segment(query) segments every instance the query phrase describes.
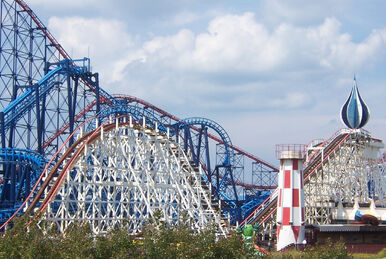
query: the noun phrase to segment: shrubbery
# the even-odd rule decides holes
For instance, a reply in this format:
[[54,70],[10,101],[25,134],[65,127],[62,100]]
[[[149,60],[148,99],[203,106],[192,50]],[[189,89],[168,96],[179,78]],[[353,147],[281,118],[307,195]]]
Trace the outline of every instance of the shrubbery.
[[332,242],[330,238],[329,237],[326,244],[319,246],[318,245],[309,247],[310,248],[306,248],[305,253],[305,257],[302,258],[308,258],[327,259],[332,258],[337,259],[341,259],[352,258],[351,255],[350,257],[343,241],[339,241],[335,243]]
[[155,222],[146,226],[141,237],[131,237],[125,229],[116,229],[104,235],[94,237],[88,225],[74,225],[63,235],[53,231],[44,234],[36,226],[31,224],[28,231],[25,230],[25,222],[20,219],[16,221],[15,226],[0,237],[0,257],[3,258],[158,258],[156,259],[166,258],[170,259],[175,258],[253,258],[252,254],[244,249],[240,236],[234,232],[227,238],[222,238],[216,242],[215,230],[211,228],[198,234],[192,232],[189,227],[181,225],[167,228],[163,225]]
[[282,252],[273,253],[269,258],[295,259],[339,259],[354,258],[350,255],[349,255],[343,241],[339,241],[334,244],[329,238],[325,244],[318,244],[311,246],[306,247],[304,251],[289,250]]
[[[178,258],[258,258],[254,251],[245,249],[240,235],[235,232],[231,233],[229,237],[217,240],[214,228],[210,228],[198,234],[192,232],[190,228],[181,223],[177,226],[167,227],[156,219],[153,223],[146,226],[140,236],[135,237],[128,234],[127,229],[115,229],[106,234],[94,237],[88,225],[72,225],[64,235],[51,230],[44,234],[32,223],[26,232],[25,227],[26,222],[22,219],[16,220],[13,228],[5,232],[0,238],[0,258],[128,258],[154,258],[159,259],[166,258],[170,259]],[[351,258],[342,242],[333,243],[329,239],[327,244],[308,247],[303,251],[291,250],[266,256],[268,258],[316,258],[320,259],[329,258]]]

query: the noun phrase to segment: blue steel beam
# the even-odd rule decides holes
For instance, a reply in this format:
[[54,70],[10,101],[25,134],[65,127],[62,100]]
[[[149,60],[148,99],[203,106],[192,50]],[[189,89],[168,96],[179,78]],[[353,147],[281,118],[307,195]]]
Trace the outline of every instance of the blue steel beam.
[[[34,95],[35,90],[35,86],[32,86],[26,90],[23,94],[13,101],[2,111],[4,115],[4,129],[6,130],[19,119],[27,112],[32,109],[36,102],[35,93]],[[40,98],[42,98],[44,93],[48,93],[57,82],[54,77],[58,72],[62,70],[62,66],[58,66],[58,67],[51,71],[45,76],[42,79],[38,81],[37,86],[44,86],[40,90]]]
[[[57,65],[57,67],[49,72],[41,79],[35,85],[31,86],[20,96],[9,104],[2,112],[4,115],[4,121],[3,130],[6,130],[14,124],[37,104],[36,95],[37,93],[39,101],[50,92],[55,85],[64,83],[65,81],[69,82],[70,77],[74,76],[78,77],[88,73],[87,66],[78,66],[74,65],[74,62],[84,61],[83,60],[65,60],[53,65]],[[70,86],[68,86],[68,94],[70,110],[69,117],[75,117],[72,111],[75,107],[76,99],[72,100],[72,91]],[[105,97],[114,104],[118,104],[117,100],[105,91],[100,88],[99,89]]]
[[185,125],[190,126],[195,125],[199,125],[211,128],[217,132],[221,138],[225,147],[226,152],[226,156],[223,162],[223,165],[230,165],[230,160],[233,155],[233,150],[229,147],[233,146],[230,138],[226,131],[217,123],[214,121],[206,118],[196,117],[190,117],[192,118],[187,118],[183,119],[176,123],[177,127],[182,129]]
[[24,149],[12,148],[0,148],[0,162],[6,169],[0,184],[0,208],[12,208],[20,201],[24,199],[31,189],[31,184],[35,184],[36,180],[38,176],[45,166],[46,162],[41,154],[34,151]]
[[[206,135],[206,141],[207,139],[207,129],[210,128],[214,130],[220,137],[225,148],[225,158],[221,165],[216,165],[216,183],[215,185],[216,191],[223,201],[224,199],[231,207],[232,213],[236,220],[241,222],[241,209],[237,192],[235,181],[232,170],[232,163],[234,154],[233,152],[231,139],[224,129],[217,123],[209,119],[198,117],[191,117],[193,118],[188,118],[178,121],[174,126],[175,129],[185,129],[185,138],[184,140],[185,146],[189,146],[194,158],[200,159],[200,154],[195,154],[195,150],[199,148],[194,146],[190,134],[190,126],[200,126],[205,129]],[[212,180],[212,172],[208,170],[207,165],[205,165],[210,183]],[[209,145],[206,145],[207,164],[210,160],[209,153]],[[225,168],[225,174],[220,175],[219,168]],[[228,186],[231,186],[230,190]]]
[[[37,116],[36,121],[38,129],[37,140],[39,144],[47,137],[51,136],[45,134],[45,119],[53,121],[57,119],[56,128],[56,132],[53,132],[52,127],[49,132],[55,135],[56,142],[52,146],[59,146],[62,142],[58,138],[66,138],[68,131],[72,131],[76,120],[75,116],[77,99],[76,95],[78,91],[70,92],[67,94],[68,102],[64,105],[68,105],[68,110],[60,114],[66,118],[70,125],[66,128],[65,121],[59,121],[59,109],[65,110],[60,106],[60,102],[56,103],[58,112],[57,116],[53,120],[45,111],[45,99],[50,92],[48,89],[45,94],[43,87],[33,87],[33,84],[37,79],[46,77],[49,73],[48,68],[53,65],[60,66],[64,66],[64,62],[52,63],[47,63],[52,61],[56,62],[63,57],[71,68],[71,72],[76,77],[78,76],[92,91],[96,97],[96,113],[101,112],[100,101],[107,103],[108,109],[104,112],[107,114],[126,112],[131,114],[139,121],[144,115],[146,118],[146,124],[154,128],[158,124],[159,131],[166,132],[166,126],[171,126],[174,116],[162,114],[153,114],[158,112],[162,113],[163,111],[153,106],[149,109],[139,107],[134,108],[122,107],[128,105],[121,102],[99,87],[98,74],[91,74],[89,64],[85,65],[86,59],[77,60],[85,62],[83,66],[76,67],[71,65],[70,58],[66,52],[49,32],[39,19],[25,3],[21,0],[12,1],[13,7],[8,8],[5,0],[1,0],[2,7],[1,11],[5,13],[9,13],[8,17],[15,20],[3,27],[1,31],[11,32],[15,33],[1,33],[0,37],[4,37],[5,42],[10,42],[7,38],[17,41],[31,42],[34,45],[28,49],[32,55],[31,59],[26,58],[24,63],[19,60],[18,53],[22,56],[22,52],[16,45],[12,46],[15,50],[9,56],[13,58],[16,62],[9,62],[6,56],[0,55],[0,62],[10,63],[8,76],[12,75],[16,73],[15,77],[10,77],[14,83],[8,83],[6,87],[13,90],[10,97],[6,96],[5,100],[11,99],[18,108],[8,108],[14,112],[0,112],[1,131],[2,147],[6,147],[6,130],[9,129],[9,147],[13,145],[11,135],[25,136],[19,131],[17,127],[26,125],[30,127],[30,121],[16,124],[15,122],[23,117],[23,121],[27,116],[29,121],[31,116]],[[208,171],[211,172],[208,135],[213,140],[213,136],[209,135],[207,131],[208,127],[200,126],[203,131],[199,131],[199,138],[204,137],[204,144],[201,148],[201,140],[196,148],[192,147],[198,159],[201,152],[205,153]],[[232,156],[234,147],[232,145],[229,137],[224,130],[220,127],[216,129],[226,138],[222,138],[226,151],[226,155],[220,166],[232,168]],[[20,65],[23,67],[28,67],[37,66],[33,69],[40,71],[36,72],[28,72],[24,71],[22,75],[18,75],[19,71],[14,67],[10,67]],[[226,188],[231,181],[234,187],[235,180],[227,169],[224,174],[226,179],[222,181]],[[25,24],[18,24],[17,17],[27,17],[30,16],[29,25]],[[29,112],[35,106],[23,99],[23,95],[33,98],[36,106],[36,111]],[[29,32],[29,36],[24,39],[18,34],[19,29],[25,30]],[[66,76],[65,72],[61,71],[54,77],[65,78],[58,83],[64,83]],[[24,93],[18,92],[20,85],[30,85],[31,87],[24,90]],[[193,130],[188,136],[189,145],[192,146],[192,140]],[[44,39],[41,46],[35,39],[39,36]],[[206,122],[210,128],[216,127],[216,123],[212,124],[208,119]],[[41,56],[37,57],[33,49],[40,49]],[[25,147],[34,149],[35,145],[25,144]],[[44,64],[44,72],[39,70],[41,67],[39,62]],[[95,115],[94,111],[87,110],[83,115],[88,113]],[[17,104],[17,100],[22,101],[25,105]],[[9,122],[9,128],[5,127],[7,119]],[[44,153],[46,152],[45,145],[37,150],[44,149]],[[165,119],[162,116],[169,120],[169,123],[165,123]],[[27,80],[20,80],[21,77],[30,79]],[[31,143],[34,143],[35,139],[31,137]],[[87,105],[77,107],[79,110]],[[232,197],[224,199],[231,200],[235,198]],[[75,80],[75,89],[77,84],[77,80]],[[31,134],[26,137],[29,138],[34,134]],[[49,85],[48,81],[43,86]],[[55,86],[54,81],[50,86]],[[59,53],[53,51],[55,48]],[[3,76],[5,71],[1,71]],[[25,93],[29,91],[32,94]],[[13,85],[14,88],[8,87]],[[205,151],[201,151],[203,147]],[[14,17],[11,16],[14,12]],[[37,62],[38,58],[41,61]],[[93,82],[92,78],[96,79]],[[87,100],[85,95],[84,100]]]

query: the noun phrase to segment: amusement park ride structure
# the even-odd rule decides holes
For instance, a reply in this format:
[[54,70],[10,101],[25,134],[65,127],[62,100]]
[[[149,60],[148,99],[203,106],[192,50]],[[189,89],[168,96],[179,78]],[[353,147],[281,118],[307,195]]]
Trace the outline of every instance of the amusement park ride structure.
[[[365,212],[370,208],[372,214],[384,225],[386,219],[385,198],[386,194],[385,171],[385,152],[380,159],[380,151],[384,146],[382,141],[371,137],[370,133],[360,128],[365,125],[369,118],[368,108],[361,98],[354,77],[354,86],[349,98],[342,108],[342,120],[349,129],[343,129],[338,131],[329,139],[325,141],[316,141],[299,150],[304,150],[303,158],[304,162],[303,175],[305,214],[302,225],[318,226],[341,223],[347,224],[354,221],[356,211]],[[275,217],[277,209],[281,209],[280,188],[278,188],[247,217],[241,224],[254,223],[259,223],[263,228],[261,237],[271,239],[275,236],[275,231],[281,224]],[[283,146],[277,145],[278,156],[284,152],[295,151],[295,146]],[[286,245],[297,243],[288,239]]]
[[[64,155],[63,149],[69,149],[75,142],[75,128],[89,133],[111,117],[130,116],[134,122],[141,124],[145,120],[145,125],[165,136],[169,131],[170,141],[180,143],[195,168],[201,168],[203,180],[210,189],[213,201],[221,204],[224,212],[233,222],[239,221],[264,199],[260,192],[276,188],[265,183],[274,183],[269,177],[275,177],[274,173],[278,171],[276,167],[234,146],[223,128],[212,120],[201,118],[180,119],[140,99],[128,96],[112,96],[99,86],[98,73],[91,73],[89,59],[72,60],[26,3],[20,0],[12,1],[3,0],[1,4],[1,49],[0,58],[1,80],[0,113],[1,131],[1,173],[2,179],[0,204],[2,221],[6,220],[15,213],[22,213],[35,197],[49,172]],[[244,168],[252,170],[249,174],[254,176],[254,183],[243,183],[244,163],[251,163]],[[40,200],[34,206],[41,206]],[[184,191],[179,195],[188,195]]]
[[[132,233],[138,233],[158,210],[166,224],[177,224],[184,214],[191,219],[191,228],[199,232],[210,224],[218,225],[219,235],[226,235],[231,225],[258,222],[263,226],[264,237],[273,237],[276,227],[275,216],[278,192],[276,188],[278,168],[235,146],[224,129],[214,121],[199,117],[180,119],[140,99],[131,96],[111,95],[100,87],[97,73],[90,71],[90,59],[72,60],[31,9],[21,0],[1,0],[0,67],[0,135],[1,139],[0,158],[0,212],[1,228],[6,227],[15,215],[25,214],[39,219],[41,228],[51,226],[64,232],[70,224],[78,221],[89,222],[95,234],[102,233],[118,225],[124,226]],[[309,145],[301,152],[305,159],[304,170],[305,221],[309,224],[329,224],[341,211],[339,206],[344,205],[348,214],[355,201],[368,202],[372,199],[384,209],[385,187],[385,159],[378,161],[379,152],[383,145],[382,141],[372,138],[369,133],[361,129],[343,129],[327,140]],[[364,125],[369,115],[362,109],[360,113],[359,125]],[[243,182],[244,174],[251,176],[252,182]],[[347,102],[345,112],[353,108],[352,102]],[[357,128],[358,120],[346,119]]]

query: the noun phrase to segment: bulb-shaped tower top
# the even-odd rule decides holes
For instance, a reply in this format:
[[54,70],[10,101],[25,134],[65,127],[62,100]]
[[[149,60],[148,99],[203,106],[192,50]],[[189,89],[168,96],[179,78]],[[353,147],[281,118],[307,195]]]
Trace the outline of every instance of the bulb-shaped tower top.
[[370,116],[370,112],[368,107],[361,97],[359,93],[355,76],[354,77],[354,82],[352,90],[350,95],[348,99],[342,107],[341,112],[341,118],[345,125],[349,128],[354,129],[358,129],[363,127],[368,121]]

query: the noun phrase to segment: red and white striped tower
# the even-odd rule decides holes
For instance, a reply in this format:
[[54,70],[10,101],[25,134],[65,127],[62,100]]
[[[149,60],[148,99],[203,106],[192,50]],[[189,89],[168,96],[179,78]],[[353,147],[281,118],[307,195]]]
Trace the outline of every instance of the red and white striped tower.
[[278,178],[278,182],[279,194],[277,206],[277,251],[278,251],[292,244],[302,244],[304,240],[304,202],[303,179],[303,159],[300,151],[290,150],[282,150],[280,156],[280,170]]

